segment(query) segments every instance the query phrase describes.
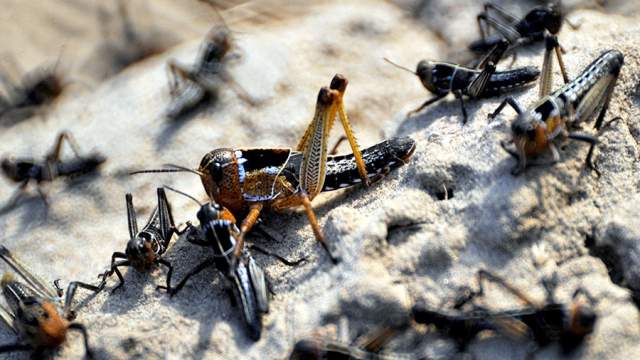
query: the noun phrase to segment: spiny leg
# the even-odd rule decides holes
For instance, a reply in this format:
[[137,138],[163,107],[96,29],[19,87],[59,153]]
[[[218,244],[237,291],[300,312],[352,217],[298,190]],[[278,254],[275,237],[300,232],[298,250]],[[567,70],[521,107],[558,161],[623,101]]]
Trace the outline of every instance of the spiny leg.
[[542,98],[550,94],[553,83],[553,53],[555,50],[555,53],[565,84],[569,82],[568,78],[562,57],[559,44],[556,35],[545,35],[545,51],[542,69],[540,79],[539,97]]
[[586,142],[590,144],[589,152],[585,161],[587,165],[590,169],[595,171],[598,176],[601,175],[600,171],[596,168],[592,161],[593,153],[595,147],[598,142],[597,138],[590,135],[584,134],[573,133],[569,133],[568,138],[573,139],[579,141]]
[[520,39],[520,34],[513,26],[509,24],[505,24],[498,20],[486,14],[483,18],[488,30],[489,26],[494,29],[511,43],[515,43],[519,37]]
[[173,268],[170,262],[164,259],[159,259],[158,258],[157,263],[161,264],[168,268],[168,271],[166,277],[166,287],[163,288],[170,289],[171,289],[171,279],[173,271]]
[[321,244],[329,256],[331,260],[334,264],[337,264],[338,260],[331,252],[327,244],[314,212],[310,201],[308,196],[305,193],[299,194],[301,202],[305,209],[305,211],[313,231],[317,241]]
[[62,131],[58,136],[57,140],[53,149],[51,153],[47,157],[48,160],[56,162],[60,160],[60,156],[63,144],[65,140],[70,146],[76,157],[80,156],[79,155],[79,149],[78,145],[73,136],[70,132],[66,131]]
[[343,126],[345,134],[348,140],[354,156],[359,173],[365,185],[368,186],[369,182],[366,166],[362,158],[362,155],[358,145],[349,120],[346,113],[343,99],[348,83],[347,79],[343,76],[337,73],[332,80],[330,85],[330,89],[337,90],[339,94],[335,100],[337,107],[337,112]]
[[479,289],[478,295],[484,294],[484,289],[482,285],[482,280],[488,281],[500,286],[527,304],[535,308],[540,308],[540,305],[538,304],[520,291],[511,285],[505,280],[501,277],[494,274],[486,270],[479,270],[477,274],[477,278]]
[[500,114],[506,105],[510,105],[516,112],[519,115],[523,113],[524,111],[516,99],[510,96],[506,98],[502,101],[502,102],[496,109],[493,113],[489,114],[489,119],[493,119],[499,114]]
[[455,91],[454,93],[455,97],[459,100],[463,116],[463,125],[465,125],[467,123],[468,117],[466,108],[465,103],[463,97],[464,95],[459,91]]
[[168,201],[164,188],[157,188],[158,210],[160,226],[162,232],[162,236],[166,246],[168,245],[174,232],[178,232],[177,231],[172,213],[170,204]]
[[172,296],[178,293],[185,285],[188,280],[193,276],[201,272],[205,269],[209,267],[214,265],[215,263],[213,258],[210,258],[199,264],[188,272],[185,276],[178,284],[175,288],[168,288],[164,286],[157,286],[157,289],[165,289]]
[[[126,205],[127,211],[128,227],[130,238],[132,239],[136,236],[138,232],[137,217],[134,205],[133,206],[132,194],[128,192],[125,196]],[[115,253],[112,255],[124,255],[124,258],[126,258],[126,255],[122,253]],[[112,258],[112,264],[113,262],[113,256]]]
[[75,330],[81,333],[83,337],[83,341],[85,348],[85,353],[86,357],[92,359],[93,357],[93,353],[90,346],[89,347],[88,333],[84,325],[77,323],[71,323],[68,328],[72,330]]
[[417,108],[407,113],[406,116],[409,117],[419,112],[428,106],[444,98],[447,95],[439,95],[427,100]]
[[244,237],[247,232],[250,231],[257,221],[264,206],[262,202],[255,202],[250,205],[249,212],[245,218],[242,222],[240,229],[240,234],[238,237],[235,249],[234,250],[234,259],[240,258],[244,245]]
[[283,257],[275,253],[260,247],[254,244],[252,244],[248,246],[250,250],[255,250],[261,253],[275,258],[285,265],[293,267],[298,265],[303,262],[307,261],[306,257],[293,261],[290,261]]
[[97,293],[104,289],[106,282],[103,278],[103,280],[98,286],[77,281],[73,281],[69,283],[67,289],[65,298],[64,309],[63,309],[65,316],[72,318],[76,315],[70,310],[72,302],[78,287]]
[[324,87],[319,91],[313,120],[307,128],[297,147],[297,150],[303,152],[303,157],[299,175],[299,185],[312,199],[321,191],[326,175],[327,149],[327,140],[334,120],[336,115],[336,100],[339,95],[338,91]]
[[116,274],[119,280],[119,284],[110,292],[112,293],[124,285],[124,278],[121,273],[118,267],[123,266],[130,266],[130,262],[128,259],[126,260],[115,261],[116,254],[122,254],[126,257],[127,256],[121,253],[114,253],[112,256],[112,262],[109,270],[103,272],[105,273],[98,275],[103,278],[103,281],[106,281],[106,277],[110,276],[114,273]]
[[496,70],[496,65],[500,60],[509,46],[507,40],[503,40],[496,45],[478,65],[477,68],[482,70],[467,87],[466,92],[471,98],[476,98],[482,95],[489,80]]
[[484,12],[487,13],[491,10],[495,11],[498,15],[508,22],[511,23],[518,21],[518,18],[510,12],[499,6],[492,3],[485,3],[484,6]]

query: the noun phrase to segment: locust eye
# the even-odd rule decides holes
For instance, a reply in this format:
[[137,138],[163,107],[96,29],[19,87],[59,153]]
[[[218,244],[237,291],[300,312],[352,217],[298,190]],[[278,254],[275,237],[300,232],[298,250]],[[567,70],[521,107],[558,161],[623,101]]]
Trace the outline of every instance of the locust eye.
[[217,182],[221,181],[223,177],[223,169],[222,165],[218,162],[211,162],[208,168],[208,171],[213,180]]

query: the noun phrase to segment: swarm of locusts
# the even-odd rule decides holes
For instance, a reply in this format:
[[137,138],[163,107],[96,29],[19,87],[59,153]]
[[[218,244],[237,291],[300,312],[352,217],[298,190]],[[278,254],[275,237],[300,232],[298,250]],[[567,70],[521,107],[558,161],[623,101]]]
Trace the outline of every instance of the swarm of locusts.
[[[156,191],[157,203],[143,226],[139,226],[132,194],[124,195],[128,224],[123,251],[114,251],[106,270],[98,274],[96,283],[70,282],[65,291],[56,280],[51,287],[5,246],[0,246],[0,259],[11,269],[0,280],[6,305],[0,305],[0,317],[17,335],[14,343],[0,345],[0,352],[30,351],[37,357],[64,346],[65,340],[75,332],[82,337],[88,358],[92,357],[91,335],[76,318],[73,300],[78,288],[97,293],[109,288],[112,293],[126,285],[122,271],[149,272],[161,266],[167,270],[165,280],[157,286],[158,291],[177,297],[190,278],[212,266],[239,313],[229,320],[243,323],[248,338],[257,342],[263,333],[262,318],[268,311],[273,290],[261,264],[253,258],[254,251],[269,255],[291,268],[308,262],[306,258],[292,260],[244,241],[267,211],[303,210],[315,238],[330,261],[316,266],[341,266],[339,243],[325,236],[312,202],[321,193],[357,187],[369,188],[396,169],[409,164],[418,144],[409,137],[392,137],[362,149],[358,143],[345,105],[349,80],[337,73],[326,86],[319,87],[311,121],[295,146],[267,148],[238,147],[212,149],[195,166],[173,165],[132,171],[129,175],[151,173],[190,173],[198,176],[209,199],[202,202],[184,190],[159,185]],[[510,176],[520,175],[532,166],[548,166],[560,161],[565,143],[570,139],[590,144],[585,164],[597,177],[601,173],[592,158],[598,141],[597,131],[616,118],[607,120],[607,111],[625,58],[621,51],[606,48],[574,79],[569,78],[562,58],[564,51],[557,38],[565,19],[557,3],[532,9],[521,18],[495,5],[487,3],[477,17],[480,38],[468,47],[478,58],[470,65],[431,60],[419,60],[415,71],[385,60],[415,75],[433,96],[408,114],[409,118],[452,93],[460,104],[463,125],[474,116],[468,113],[464,101],[478,101],[493,96],[503,100],[489,118],[497,118],[508,105],[516,112],[511,124],[511,138],[500,145],[516,161]],[[494,272],[480,270],[475,284],[459,290],[450,308],[434,308],[416,301],[402,326],[383,324],[352,344],[315,337],[300,339],[289,354],[291,359],[374,359],[389,340],[409,327],[427,324],[431,330],[454,340],[461,352],[482,332],[530,340],[529,356],[552,343],[558,344],[562,352],[571,353],[587,341],[598,320],[591,295],[584,288],[577,288],[570,303],[556,301],[554,294],[557,278],[547,278],[542,285],[547,295],[546,301],[537,303]],[[211,28],[192,67],[171,61],[167,62],[169,99],[163,113],[171,121],[184,121],[184,116],[216,98],[216,93],[230,89],[249,106],[260,106],[233,79],[227,67],[234,49],[234,40],[226,25]],[[45,185],[59,178],[97,172],[107,158],[98,152],[83,156],[70,132],[61,132],[51,152],[42,159],[2,158],[2,173],[19,187],[2,208],[2,213],[16,208],[31,182],[48,207]],[[33,77],[0,96],[0,123],[19,110],[44,106],[62,90],[62,83],[52,75],[41,79]],[[164,257],[175,239],[207,248],[208,258],[192,267],[179,281],[173,278],[175,265]],[[526,304],[495,312],[480,304],[486,281],[502,287]],[[500,62],[510,54],[515,62],[518,49],[538,43],[543,44],[542,67],[509,68]],[[192,199],[200,208],[177,225],[166,191]],[[337,118],[352,152],[338,156],[330,145],[329,136]],[[508,94],[531,87],[539,80],[539,100],[525,108]],[[558,62],[565,85],[552,90],[553,63]],[[65,160],[61,154],[65,140],[76,156]],[[580,130],[592,121],[597,135]],[[388,358],[405,358],[400,354]]]

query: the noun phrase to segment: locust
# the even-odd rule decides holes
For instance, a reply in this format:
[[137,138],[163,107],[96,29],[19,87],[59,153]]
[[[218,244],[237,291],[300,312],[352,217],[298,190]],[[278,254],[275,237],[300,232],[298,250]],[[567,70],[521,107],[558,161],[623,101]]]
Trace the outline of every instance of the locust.
[[[523,172],[530,165],[551,165],[560,161],[560,154],[557,147],[558,143],[563,144],[569,139],[585,142],[591,144],[585,161],[587,166],[599,174],[592,161],[593,153],[598,138],[576,131],[577,127],[595,118],[594,128],[598,129],[602,127],[617,80],[624,61],[624,55],[619,50],[606,50],[588,66],[571,82],[566,81],[564,86],[551,93],[553,67],[552,52],[557,43],[554,37],[547,37],[547,41],[539,92],[540,100],[526,111],[513,97],[507,97],[489,117],[493,120],[508,104],[516,111],[517,117],[511,124],[512,142],[515,146],[515,150],[509,148],[508,143],[501,142],[502,147],[517,160],[517,165],[512,169],[512,174],[517,175]],[[552,161],[534,161],[528,159],[540,155],[549,150],[552,155]]]
[[[239,259],[242,251],[245,234],[251,230],[265,208],[280,210],[303,206],[315,236],[329,255],[333,263],[339,262],[329,249],[310,202],[321,192],[345,188],[360,184],[367,185],[384,177],[389,171],[406,163],[415,150],[415,141],[408,137],[392,138],[360,151],[344,107],[343,98],[348,82],[344,76],[337,74],[333,79],[330,86],[321,88],[318,95],[314,117],[296,148],[224,148],[216,149],[204,155],[197,170],[175,165],[166,169],[134,171],[130,174],[186,171],[199,175],[208,197],[229,210],[238,217],[243,217],[234,256]],[[336,116],[340,118],[353,154],[346,155],[328,156],[328,137]]]
[[182,234],[175,226],[170,204],[167,199],[164,188],[157,188],[157,204],[141,231],[138,227],[136,212],[133,203],[133,196],[128,192],[125,197],[127,213],[129,236],[125,252],[114,252],[111,257],[111,263],[109,269],[99,275],[104,280],[115,273],[120,283],[111,291],[117,290],[124,285],[124,279],[118,267],[132,266],[139,272],[149,271],[160,265],[167,266],[166,287],[170,287],[173,268],[170,262],[162,257],[167,250],[174,234]]
[[[20,185],[17,190],[2,209],[2,211],[6,211],[14,207],[26,189],[29,183],[35,182],[39,193],[45,205],[48,205],[45,193],[43,189],[43,183],[50,182],[59,177],[70,177],[82,175],[96,171],[106,161],[106,157],[98,152],[94,152],[87,155],[80,155],[79,148],[71,133],[67,131],[64,131],[59,134],[52,150],[45,156],[44,160],[39,161],[31,158],[15,158],[11,157],[2,159],[0,166],[5,177]],[[75,155],[74,159],[65,160],[61,158],[62,147],[66,140]]]
[[[240,99],[253,106],[257,105],[257,101],[250,96],[233,78],[227,69],[227,62],[234,57],[230,53],[233,47],[233,40],[229,29],[222,20],[223,25],[213,26],[206,36],[194,65],[191,69],[173,60],[168,61],[169,84],[171,99],[165,110],[165,117],[169,119],[176,119],[192,111],[201,104],[209,99],[215,98],[222,87],[226,86],[232,89]],[[212,4],[204,2],[212,6]]]
[[468,117],[464,97],[468,97],[472,99],[494,97],[526,86],[537,80],[540,73],[536,67],[526,67],[503,71],[496,71],[496,66],[504,54],[509,44],[505,39],[496,44],[490,53],[474,68],[452,63],[423,60],[419,62],[415,72],[402,66],[396,64],[385,58],[386,61],[401,69],[417,75],[424,87],[435,96],[427,100],[417,108],[409,112],[406,116],[410,116],[443,99],[449,94],[453,94],[459,100],[463,117],[463,124],[466,124]]
[[[560,1],[554,1],[542,6],[532,8],[524,17],[519,18],[497,5],[490,3],[484,3],[484,10],[476,17],[481,38],[473,42],[468,47],[473,52],[479,54],[486,54],[497,44],[506,40],[509,44],[508,52],[512,52],[515,60],[516,52],[511,51],[523,46],[544,42],[547,35],[557,35],[560,31],[564,21],[575,30],[579,27],[567,20],[562,11]],[[562,50],[558,44],[558,57]],[[561,70],[566,78],[566,73],[563,66]],[[496,31],[492,35],[491,29]]]
[[[247,247],[243,249],[239,258],[234,259],[234,252],[240,232],[236,225],[233,214],[218,204],[212,201],[202,204],[193,197],[178,190],[167,187],[169,189],[184,195],[197,202],[200,206],[197,216],[200,226],[194,226],[189,222],[185,232],[187,241],[196,245],[210,248],[213,253],[204,261],[192,268],[174,288],[169,285],[158,287],[165,290],[172,296],[178,293],[185,285],[191,277],[210,267],[215,267],[222,276],[225,286],[234,304],[239,304],[248,335],[252,340],[256,341],[261,337],[262,327],[262,316],[269,311],[268,281],[262,269],[256,262]],[[294,262],[290,262],[283,258],[253,245],[252,248],[273,256],[288,266],[295,266],[305,259]]]
[[10,126],[27,119],[40,112],[55,101],[63,92],[67,84],[61,75],[57,70],[58,66],[58,62],[52,66],[41,66],[29,72],[18,81],[12,80],[8,72],[4,70],[0,70],[0,84],[3,88],[4,94],[0,94],[0,125],[5,126]]
[[[543,302],[535,301],[510,284],[501,277],[485,270],[481,270],[477,272],[478,291],[465,286],[456,297],[454,308],[460,311],[456,314],[447,313],[429,308],[421,304],[414,306],[412,312],[414,320],[419,323],[433,325],[442,333],[457,341],[461,350],[482,331],[489,330],[516,338],[529,338],[538,346],[534,349],[536,351],[552,343],[558,343],[563,353],[568,354],[574,351],[593,332],[598,316],[592,305],[594,300],[585,289],[580,287],[575,290],[570,303],[560,303],[553,297],[557,281],[556,276],[543,280],[543,284],[548,298]],[[485,294],[483,282],[491,282],[499,286],[525,303],[522,307],[508,310],[492,311],[474,303],[470,311],[463,309]]]
[[353,344],[348,344],[338,341],[315,337],[309,337],[297,341],[289,356],[289,360],[365,360],[369,359],[384,360],[394,360],[427,359],[413,354],[378,354],[385,344],[398,334],[402,327],[394,326],[382,326],[371,331]]
[[77,288],[83,288],[96,293],[102,290],[104,286],[104,281],[97,286],[76,281],[70,282],[65,293],[58,284],[58,280],[54,281],[55,288],[47,285],[36,275],[30,272],[27,266],[19,260],[5,247],[0,245],[0,258],[20,276],[20,279],[11,273],[5,273],[0,281],[0,286],[8,307],[0,306],[0,317],[16,334],[19,338],[18,342],[12,344],[0,345],[0,353],[23,351],[33,351],[34,357],[39,358],[46,352],[56,349],[65,342],[69,331],[76,331],[82,334],[87,358],[92,356],[92,351],[89,345],[87,330],[83,324],[72,322],[75,317],[75,312],[70,309]]

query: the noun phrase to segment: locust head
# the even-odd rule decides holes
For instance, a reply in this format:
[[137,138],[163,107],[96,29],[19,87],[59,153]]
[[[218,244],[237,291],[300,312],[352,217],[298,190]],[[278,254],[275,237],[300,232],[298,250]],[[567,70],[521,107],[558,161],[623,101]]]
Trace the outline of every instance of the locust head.
[[433,93],[437,93],[437,89],[433,81],[432,77],[434,66],[433,62],[426,60],[421,60],[417,65],[416,70],[416,74],[420,79],[424,87],[428,90]]

